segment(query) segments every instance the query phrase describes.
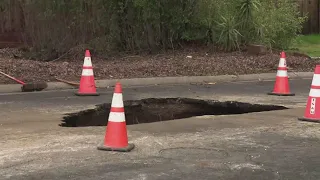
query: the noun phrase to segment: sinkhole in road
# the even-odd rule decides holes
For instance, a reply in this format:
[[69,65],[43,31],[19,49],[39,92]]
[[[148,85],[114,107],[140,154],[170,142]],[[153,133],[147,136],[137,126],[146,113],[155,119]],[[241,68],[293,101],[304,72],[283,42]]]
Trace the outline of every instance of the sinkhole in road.
[[[232,101],[224,101],[224,102],[213,100],[206,100],[183,98],[164,98],[160,99],[152,98],[147,99],[124,101],[126,123],[127,125],[147,123],[180,119],[197,116],[210,115],[225,115],[240,114],[258,112],[280,110],[289,109],[283,106],[271,105],[254,104]],[[66,127],[74,127],[97,126],[105,126],[107,125],[111,104],[109,103],[96,105],[96,108],[73,113],[66,114],[63,118],[62,122],[59,126]]]

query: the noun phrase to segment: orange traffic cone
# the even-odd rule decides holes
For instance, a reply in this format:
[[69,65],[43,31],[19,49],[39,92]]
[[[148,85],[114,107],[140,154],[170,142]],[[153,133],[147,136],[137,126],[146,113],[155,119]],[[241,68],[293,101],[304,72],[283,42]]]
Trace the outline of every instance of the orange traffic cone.
[[83,66],[81,79],[80,81],[80,85],[77,93],[75,93],[76,95],[81,96],[97,96],[100,94],[96,92],[96,88],[94,76],[92,64],[91,59],[90,51],[88,50],[86,50],[85,55]]
[[294,96],[295,94],[290,92],[290,88],[289,83],[287,70],[286,57],[285,52],[281,52],[280,60],[279,63],[277,71],[276,80],[273,92],[267,93],[270,95],[287,96]]
[[312,83],[307,102],[307,107],[306,105],[305,113],[303,118],[298,118],[298,120],[305,121],[313,122],[317,122],[320,123],[320,65],[317,65],[314,73]]
[[112,100],[111,108],[108,120],[105,137],[103,145],[98,147],[99,150],[112,151],[130,152],[135,146],[134,144],[129,144],[128,141],[126,124],[122,92],[122,88],[120,83],[116,83],[114,92]]

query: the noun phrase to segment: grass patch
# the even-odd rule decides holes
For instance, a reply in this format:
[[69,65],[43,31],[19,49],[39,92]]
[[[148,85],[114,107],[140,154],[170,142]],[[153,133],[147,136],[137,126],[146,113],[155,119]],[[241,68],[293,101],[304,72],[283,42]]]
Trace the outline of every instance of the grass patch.
[[302,35],[297,37],[296,41],[293,46],[293,49],[295,49],[312,57],[320,57],[320,34],[314,34],[310,35]]

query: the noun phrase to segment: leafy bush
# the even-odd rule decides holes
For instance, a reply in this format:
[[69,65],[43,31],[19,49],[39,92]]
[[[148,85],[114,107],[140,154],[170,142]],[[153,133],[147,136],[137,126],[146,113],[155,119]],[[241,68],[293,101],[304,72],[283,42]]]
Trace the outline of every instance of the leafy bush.
[[256,36],[256,32],[255,34],[257,28],[254,23],[254,13],[261,8],[261,4],[259,0],[241,0],[240,2],[239,0],[237,7],[238,11],[237,14],[239,25],[240,32],[243,36],[242,42],[247,43],[252,41],[255,40]]
[[306,19],[306,17],[302,17],[297,9],[297,4],[291,0],[287,0],[277,1],[279,3],[275,5],[273,0],[266,0],[261,2],[261,6],[264,8],[259,8],[255,13],[254,18],[255,26],[257,27],[257,31],[259,35],[255,40],[255,42],[260,43],[276,48],[285,49],[289,47],[294,41],[298,34],[301,32],[303,23]]
[[[276,5],[274,0],[235,0],[231,1],[221,0],[105,0],[88,1],[84,0],[64,0],[46,1],[30,0],[24,1],[12,0],[21,3],[25,25],[25,30],[29,37],[30,52],[35,59],[51,60],[61,56],[75,47],[79,47],[83,53],[84,48],[90,48],[97,54],[105,55],[114,52],[137,52],[146,51],[155,52],[159,50],[173,49],[179,47],[186,41],[198,41],[211,45],[216,45],[228,51],[238,50],[240,46],[250,43],[261,43],[271,47],[284,48],[288,46],[300,31],[304,18],[299,17],[295,4],[290,0],[282,0]],[[7,3],[1,3],[0,9],[10,8]],[[10,0],[3,0],[8,3]]]

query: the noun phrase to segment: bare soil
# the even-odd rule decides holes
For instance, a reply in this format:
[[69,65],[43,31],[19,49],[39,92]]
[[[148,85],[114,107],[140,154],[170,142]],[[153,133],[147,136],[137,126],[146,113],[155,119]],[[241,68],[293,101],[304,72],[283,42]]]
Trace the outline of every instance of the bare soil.
[[[259,73],[275,73],[279,62],[279,52],[275,52],[262,55],[250,55],[246,52],[239,52],[227,53],[219,52],[211,53],[208,49],[200,47],[196,48],[190,47],[180,50],[172,51],[161,54],[152,55],[148,54],[140,55],[130,55],[114,56],[107,58],[99,58],[92,53],[92,61],[94,68],[94,74],[96,79],[140,78],[149,77],[196,76],[221,75],[235,75]],[[14,49],[0,49],[0,70],[17,78],[27,82],[36,81],[45,81],[47,82],[56,81],[55,77],[71,81],[79,82],[81,76],[84,54],[67,59],[61,59],[49,62],[31,60],[20,58],[19,52]],[[307,57],[297,55],[287,54],[287,63],[289,68],[289,72],[307,71],[312,72],[319,60],[312,60]],[[11,84],[15,82],[1,75],[0,80],[0,84]]]

